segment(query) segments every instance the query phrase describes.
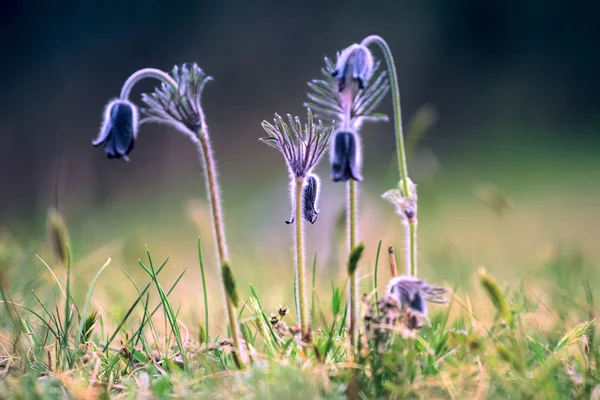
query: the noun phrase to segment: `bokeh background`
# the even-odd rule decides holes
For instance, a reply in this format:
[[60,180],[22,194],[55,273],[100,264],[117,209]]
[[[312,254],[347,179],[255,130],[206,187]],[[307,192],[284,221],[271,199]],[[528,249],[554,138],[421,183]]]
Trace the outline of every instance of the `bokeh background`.
[[[0,229],[4,238],[19,243],[36,279],[45,271],[32,254],[53,260],[45,242],[46,209],[56,204],[67,220],[82,281],[110,255],[115,265],[143,277],[136,261],[148,246],[159,260],[171,254],[170,267],[173,276],[188,268],[182,289],[175,294],[195,317],[202,311],[193,307],[201,297],[195,240],[201,235],[213,295],[217,295],[212,239],[196,150],[183,135],[162,126],[143,126],[130,163],[106,159],[102,151],[91,147],[106,101],[118,94],[125,79],[137,69],[150,66],[168,70],[175,64],[195,61],[216,79],[205,88],[203,101],[219,166],[232,259],[243,293],[250,282],[268,294],[270,304],[289,300],[292,272],[291,235],[284,221],[289,215],[286,168],[280,155],[256,140],[263,135],[259,124],[275,112],[301,114],[308,80],[319,76],[322,59],[374,32],[388,40],[397,61],[405,124],[425,105],[435,110],[436,122],[410,155],[410,174],[419,186],[421,271],[428,276],[468,287],[476,267],[483,265],[505,279],[537,277],[549,271],[548,263],[562,257],[591,267],[579,270],[566,263],[565,277],[577,269],[583,279],[594,279],[593,266],[600,262],[599,161],[600,93],[597,4],[580,2],[437,0],[313,2],[239,1],[3,1],[0,16],[1,71],[3,78],[0,112]],[[371,271],[379,238],[402,253],[402,228],[391,207],[379,195],[396,184],[393,125],[389,123],[364,126],[364,182],[361,193],[361,236],[367,244],[364,273]],[[307,228],[309,257],[318,252],[317,270],[325,287],[343,271],[343,227],[344,187],[329,182],[327,161],[318,168],[323,184],[319,221]],[[106,296],[128,296],[126,288],[106,287]],[[134,95],[151,90],[155,82],[142,82]],[[110,279],[125,280],[115,266]],[[391,115],[389,96],[380,109]]]

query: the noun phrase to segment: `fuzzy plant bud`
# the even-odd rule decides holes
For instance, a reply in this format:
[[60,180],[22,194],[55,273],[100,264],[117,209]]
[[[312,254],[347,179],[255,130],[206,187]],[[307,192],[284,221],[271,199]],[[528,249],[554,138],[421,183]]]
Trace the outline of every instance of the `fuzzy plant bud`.
[[107,106],[104,113],[104,118],[100,132],[98,136],[92,143],[93,147],[103,145],[105,153],[109,159],[117,159],[121,158],[127,161],[129,160],[128,155],[133,149],[135,140],[137,136],[138,124],[138,111],[134,104],[127,100],[113,100]]
[[360,174],[361,160],[361,154],[360,141],[357,134],[351,131],[337,131],[334,136],[333,143],[331,147],[331,156],[332,178],[333,182],[345,182],[351,179],[358,181],[363,180]]
[[[304,219],[312,224],[316,222],[318,216],[319,210],[318,211],[317,206],[319,195],[319,184],[320,182],[317,176],[313,174],[308,176],[305,180],[303,186],[302,198],[303,209],[302,214]],[[294,206],[292,206],[292,215],[289,220],[286,221],[287,224],[292,224],[295,220],[295,215]],[[295,190],[293,184],[291,190]]]
[[364,89],[366,82],[372,74],[374,62],[373,57],[369,49],[363,45],[353,44],[342,51],[338,56],[335,70],[332,74],[337,83],[338,91],[342,92],[346,90],[352,90],[355,83],[357,89]]
[[408,196],[404,194],[403,186],[404,187],[403,181],[399,181],[398,188],[390,190],[384,193],[382,197],[394,205],[397,214],[404,218],[407,221],[411,223],[416,222],[417,212],[417,199],[416,185],[408,177]]
[[47,221],[48,237],[50,246],[54,252],[57,259],[63,266],[68,267],[70,255],[69,234],[66,225],[62,216],[56,209],[52,208],[48,212]]

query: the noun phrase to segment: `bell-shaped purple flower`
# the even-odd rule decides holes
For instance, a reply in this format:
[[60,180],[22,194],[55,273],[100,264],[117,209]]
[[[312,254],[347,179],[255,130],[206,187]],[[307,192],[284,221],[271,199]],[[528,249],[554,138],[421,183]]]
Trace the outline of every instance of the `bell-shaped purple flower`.
[[338,56],[335,70],[332,74],[338,85],[338,91],[342,92],[351,86],[354,81],[358,85],[358,89],[364,89],[367,81],[370,77],[372,73],[374,64],[373,57],[369,49],[363,45],[353,44],[342,51]]
[[113,100],[108,105],[105,110],[103,123],[99,135],[92,143],[93,146],[104,145],[104,150],[108,158],[113,159],[117,159],[122,158],[127,161],[129,160],[128,155],[133,149],[135,140],[137,136],[138,122],[138,112],[136,107],[130,102],[126,100]]
[[363,180],[360,174],[361,152],[359,139],[355,132],[349,131],[337,131],[334,136],[333,143],[331,147],[332,180],[335,182],[345,182],[351,179],[358,181]]

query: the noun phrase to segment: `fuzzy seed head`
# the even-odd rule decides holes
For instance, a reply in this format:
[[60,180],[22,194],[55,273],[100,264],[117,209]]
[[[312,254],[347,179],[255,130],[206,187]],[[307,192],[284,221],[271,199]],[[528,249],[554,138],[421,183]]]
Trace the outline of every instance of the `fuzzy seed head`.
[[197,135],[199,131],[206,128],[204,114],[201,102],[201,97],[205,84],[212,80],[196,63],[190,65],[184,64],[180,67],[175,65],[170,74],[178,85],[176,87],[163,83],[150,94],[142,94],[142,101],[146,104],[147,108],[142,109],[143,118],[141,122],[154,122],[171,125],[185,134]]

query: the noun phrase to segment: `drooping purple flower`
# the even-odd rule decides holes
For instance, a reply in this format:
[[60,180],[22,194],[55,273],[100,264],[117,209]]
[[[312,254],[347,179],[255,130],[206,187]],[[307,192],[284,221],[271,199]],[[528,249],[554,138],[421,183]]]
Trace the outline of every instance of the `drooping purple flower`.
[[354,131],[337,131],[334,136],[333,143],[331,147],[331,156],[332,178],[333,182],[345,182],[351,179],[358,181],[363,180],[360,174],[361,160],[361,151],[359,138]]
[[99,135],[92,143],[93,147],[103,145],[107,157],[111,159],[122,159],[129,161],[128,155],[133,149],[137,135],[138,125],[138,111],[134,104],[126,100],[113,100],[107,106],[104,115],[104,120]]

